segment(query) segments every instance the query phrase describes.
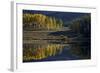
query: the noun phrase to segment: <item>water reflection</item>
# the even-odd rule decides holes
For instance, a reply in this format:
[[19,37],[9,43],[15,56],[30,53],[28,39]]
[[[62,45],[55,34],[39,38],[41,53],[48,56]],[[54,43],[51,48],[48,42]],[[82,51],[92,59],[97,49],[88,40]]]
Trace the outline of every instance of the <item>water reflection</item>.
[[24,44],[23,55],[23,60],[24,62],[35,61],[43,61],[58,60],[72,60],[83,59],[87,59],[91,56],[90,55],[89,53],[86,53],[86,51],[88,47],[89,46],[84,46],[77,44]]
[[[32,45],[34,46],[30,45],[30,46],[33,46],[29,48],[29,45],[27,49],[27,46],[25,46],[26,48],[22,50],[25,51],[23,53],[24,56],[23,56],[24,60],[32,60],[33,59],[33,60],[40,60],[49,57],[49,56],[55,56],[55,55],[60,54],[61,54],[64,47],[64,45],[61,45],[61,44],[47,44],[47,45],[39,45],[39,44]],[[28,48],[29,48],[29,49]]]

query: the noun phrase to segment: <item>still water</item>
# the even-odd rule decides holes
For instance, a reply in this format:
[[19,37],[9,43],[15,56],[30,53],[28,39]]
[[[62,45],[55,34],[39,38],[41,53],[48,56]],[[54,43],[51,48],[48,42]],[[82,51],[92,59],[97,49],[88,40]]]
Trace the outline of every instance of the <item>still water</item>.
[[87,43],[87,42],[80,44],[82,43],[68,43],[58,42],[54,42],[52,43],[53,40],[49,41],[51,40],[36,40],[32,41],[30,44],[30,42],[26,44],[23,44],[23,62],[34,62],[49,61],[54,61],[69,60],[79,60],[86,59],[90,59],[90,49],[89,49],[90,47]]

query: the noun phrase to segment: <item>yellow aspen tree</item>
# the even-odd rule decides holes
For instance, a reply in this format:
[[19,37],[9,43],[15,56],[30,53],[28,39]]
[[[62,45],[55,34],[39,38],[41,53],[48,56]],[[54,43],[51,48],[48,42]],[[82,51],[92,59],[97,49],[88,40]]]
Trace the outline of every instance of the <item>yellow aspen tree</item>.
[[62,28],[63,24],[63,22],[60,18],[60,28]]

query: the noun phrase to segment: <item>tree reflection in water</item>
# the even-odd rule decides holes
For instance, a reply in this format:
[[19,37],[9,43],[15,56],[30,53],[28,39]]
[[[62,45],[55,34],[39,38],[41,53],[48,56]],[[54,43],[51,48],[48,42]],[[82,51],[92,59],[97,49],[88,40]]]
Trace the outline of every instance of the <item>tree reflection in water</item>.
[[23,57],[24,61],[31,60],[40,60],[46,58],[50,56],[54,56],[58,54],[61,54],[64,46],[59,44],[47,44],[49,45],[44,46],[46,45],[37,45],[36,47],[36,45],[32,48],[27,49],[29,48],[23,49]]
[[48,60],[46,61],[61,60],[75,60],[79,59],[77,60],[82,59],[89,59],[90,57],[89,50],[87,53],[87,51],[89,47],[88,46],[84,46],[77,44],[43,44],[45,45],[41,44],[33,44],[35,45],[31,44],[32,45],[27,44],[27,46],[25,43],[23,51],[23,62],[27,62],[38,61],[44,61]]

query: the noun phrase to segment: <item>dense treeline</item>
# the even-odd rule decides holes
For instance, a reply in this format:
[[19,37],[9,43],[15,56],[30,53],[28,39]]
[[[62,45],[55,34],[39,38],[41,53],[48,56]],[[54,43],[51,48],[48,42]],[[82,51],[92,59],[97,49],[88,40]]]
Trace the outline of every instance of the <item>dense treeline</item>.
[[83,34],[85,36],[89,36],[91,28],[91,19],[90,15],[88,16],[84,16],[81,18],[77,20],[73,20],[69,25],[68,27],[72,29],[72,31],[76,33]]
[[55,30],[62,28],[63,24],[63,21],[61,19],[57,19],[54,17],[47,16],[42,14],[33,14],[25,13],[27,14],[23,14],[23,24],[24,28],[27,27],[31,26],[32,27],[33,25],[33,29],[37,28],[38,30],[40,29],[44,30],[42,29],[52,30],[50,29]]

